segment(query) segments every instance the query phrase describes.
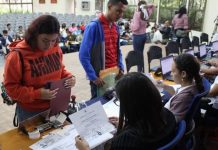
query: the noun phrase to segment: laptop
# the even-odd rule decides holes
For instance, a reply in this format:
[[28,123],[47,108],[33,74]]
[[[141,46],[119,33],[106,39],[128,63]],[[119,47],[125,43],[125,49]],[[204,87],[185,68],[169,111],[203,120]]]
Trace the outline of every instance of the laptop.
[[185,52],[186,54],[190,54],[194,56],[194,50],[192,49],[187,50]]
[[171,67],[174,60],[174,57],[172,56],[166,56],[168,57],[164,57],[160,59],[161,68],[162,72],[162,76],[164,80],[174,81],[173,80],[173,79],[171,75]]
[[217,53],[218,51],[218,41],[214,41],[213,43],[212,41],[212,49],[213,53]]
[[201,44],[199,47],[199,56],[200,60],[206,60],[207,52],[206,48],[206,44]]

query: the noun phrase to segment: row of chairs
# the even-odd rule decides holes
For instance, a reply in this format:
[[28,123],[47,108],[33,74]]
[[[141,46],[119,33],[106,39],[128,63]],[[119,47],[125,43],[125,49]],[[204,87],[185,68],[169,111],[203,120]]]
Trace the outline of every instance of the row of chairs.
[[[183,38],[180,45],[177,42],[173,41],[169,41],[166,46],[165,48],[166,50],[166,56],[173,54],[177,54],[178,55],[184,51],[190,49],[190,48],[199,47],[200,43],[199,38],[195,36],[193,36],[193,39],[191,43],[189,39],[190,38]],[[126,61],[127,67],[127,72],[129,71],[131,67],[135,65],[139,66],[139,70],[142,72],[144,72],[144,59],[140,52],[132,51],[127,55]],[[152,47],[151,45],[149,49],[147,52],[148,66],[148,70],[149,72],[154,71],[158,68],[157,67],[151,68],[151,64],[152,60],[157,59],[159,59],[163,57],[162,54],[162,48],[158,46],[154,45]],[[202,33],[201,36],[201,43],[206,42],[208,43],[208,34],[204,33]]]
[[[130,51],[127,55],[126,60],[127,72],[129,71],[131,67],[137,65],[139,67],[139,71],[144,72],[144,58],[142,53],[138,51]],[[148,71],[150,72],[156,70],[156,68],[151,68],[151,64],[152,60],[157,59],[159,59],[163,57],[162,54],[162,48],[158,46],[154,45],[152,47],[151,45],[148,51],[147,50],[148,67]],[[179,54],[180,52],[178,43],[174,41],[169,41],[167,45],[166,46],[166,54],[167,56],[171,54]]]

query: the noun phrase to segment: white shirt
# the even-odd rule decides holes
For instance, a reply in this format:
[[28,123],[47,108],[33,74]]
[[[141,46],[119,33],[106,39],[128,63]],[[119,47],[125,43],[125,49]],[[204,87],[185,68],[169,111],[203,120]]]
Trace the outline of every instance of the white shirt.
[[[212,101],[211,102],[210,104],[214,104],[211,106],[216,109],[218,109],[218,96],[213,96],[215,97],[210,97],[208,98]],[[211,90],[214,86],[214,85],[218,84],[218,76],[216,76],[216,77],[213,84],[211,86]]]

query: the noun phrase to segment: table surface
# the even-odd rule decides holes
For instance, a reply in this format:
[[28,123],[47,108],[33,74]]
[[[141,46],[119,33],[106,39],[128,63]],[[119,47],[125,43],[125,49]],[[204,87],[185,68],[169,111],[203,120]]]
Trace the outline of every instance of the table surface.
[[[39,140],[40,140],[40,138],[38,139],[34,139],[36,140],[29,139],[29,137],[21,132],[16,128],[14,129],[13,129],[1,134],[0,137],[0,149],[5,150],[30,150],[29,146],[33,144]],[[42,135],[46,135],[45,134],[41,134],[41,136],[42,138]]]
[[[35,140],[29,139],[29,137],[21,132],[16,128],[11,130],[10,130],[4,133],[0,134],[0,150],[30,150],[29,146],[40,140],[40,138]],[[166,81],[165,79],[164,83],[170,85],[176,84],[175,83],[171,81]],[[41,133],[41,137],[51,131],[52,130],[48,130],[48,131],[42,134]],[[161,79],[163,78],[154,76],[155,79],[158,80],[163,80]]]

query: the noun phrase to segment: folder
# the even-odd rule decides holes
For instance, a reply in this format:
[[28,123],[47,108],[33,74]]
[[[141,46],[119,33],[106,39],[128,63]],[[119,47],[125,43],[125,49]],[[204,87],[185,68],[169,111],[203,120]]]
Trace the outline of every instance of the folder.
[[50,91],[51,90],[53,90],[58,88],[60,90],[58,90],[55,98],[50,101],[50,110],[51,108],[50,116],[52,116],[58,114],[59,112],[67,110],[69,105],[71,93],[71,88],[65,88],[64,84],[67,79],[72,78],[70,77],[66,77],[68,78],[64,78],[60,80],[49,82]]

